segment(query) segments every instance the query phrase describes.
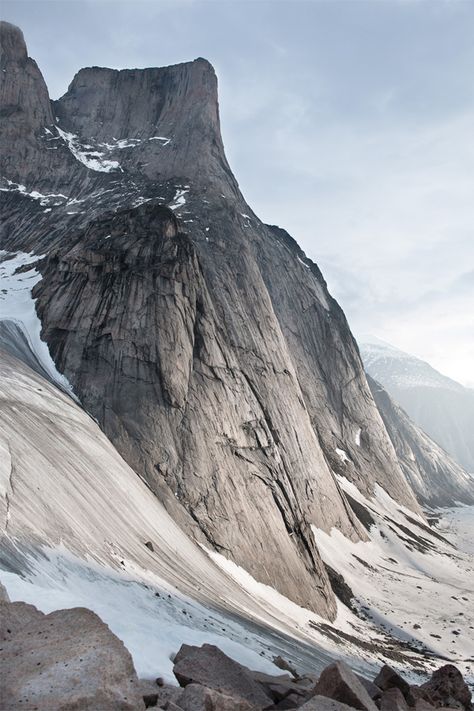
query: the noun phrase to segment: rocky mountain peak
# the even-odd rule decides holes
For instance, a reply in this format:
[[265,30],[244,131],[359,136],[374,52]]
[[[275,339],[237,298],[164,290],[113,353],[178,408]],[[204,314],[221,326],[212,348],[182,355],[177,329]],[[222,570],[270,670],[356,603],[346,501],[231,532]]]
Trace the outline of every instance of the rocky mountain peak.
[[13,61],[19,62],[26,61],[28,57],[26,45],[23,34],[20,28],[6,21],[0,21],[0,65],[3,69],[8,62]]
[[75,136],[79,142],[91,144],[97,151],[119,149],[122,168],[128,171],[143,174],[152,179],[162,179],[179,177],[207,184],[222,178],[222,166],[234,192],[236,186],[226,162],[220,130],[216,75],[212,66],[207,60],[199,59],[190,62],[159,68],[117,70],[106,68],[93,67],[82,69],[77,73],[64,96],[53,104],[59,128]]

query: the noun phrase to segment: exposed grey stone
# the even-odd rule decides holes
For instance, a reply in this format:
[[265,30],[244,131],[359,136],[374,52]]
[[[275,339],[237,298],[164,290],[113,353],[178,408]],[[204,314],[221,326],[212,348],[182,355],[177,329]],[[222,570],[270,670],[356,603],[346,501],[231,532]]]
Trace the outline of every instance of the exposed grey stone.
[[273,662],[277,667],[290,673],[294,677],[298,677],[298,674],[295,668],[286,660],[279,655],[273,658]]
[[274,708],[279,711],[285,711],[296,708],[300,707],[305,701],[305,697],[292,693],[291,693],[279,702],[275,704]]
[[155,681],[139,679],[138,686],[139,693],[142,697],[158,695],[157,706],[160,708],[164,707],[170,701],[176,702],[182,691],[181,687],[165,684],[158,686]]
[[10,602],[10,599],[6,589],[0,581],[0,604],[3,602]]
[[0,641],[6,641],[10,640],[24,627],[42,619],[44,614],[32,605],[19,601],[11,603],[4,601],[0,601]]
[[6,708],[38,707],[42,711],[98,711],[136,711],[145,706],[138,690],[138,682],[131,657],[123,644],[93,612],[84,608],[73,608],[30,618],[27,624],[21,626],[11,638],[3,642],[0,652],[0,665],[2,669],[3,702]]
[[329,698],[323,695],[316,695],[299,707],[303,711],[348,711],[355,708],[337,700]]
[[261,684],[266,692],[276,703],[282,700],[290,694],[295,694],[301,697],[308,694],[308,687],[305,683],[301,683],[287,674],[283,675],[274,676],[260,672],[250,671],[253,678]]
[[376,711],[377,708],[364,687],[356,676],[346,664],[342,662],[335,662],[324,669],[314,690],[315,695],[325,696],[363,711]]
[[383,692],[380,702],[380,711],[408,711],[408,704],[403,694],[399,688],[393,687]]
[[375,683],[364,677],[356,673],[356,676],[368,693],[369,695],[374,701],[379,699],[381,695],[381,689]]
[[437,707],[448,707],[462,709],[467,711],[471,711],[472,706],[471,702],[472,696],[468,686],[464,680],[459,670],[454,665],[448,664],[435,671],[430,680],[419,687],[426,701]]
[[403,694],[406,697],[410,690],[410,684],[393,669],[388,665],[384,665],[374,680],[374,684],[384,691],[393,688],[398,688]]
[[231,659],[218,648],[212,645],[205,644],[200,647],[194,647],[184,644],[177,654],[173,670],[176,677],[181,686],[186,686],[190,684],[197,684],[217,690],[225,694],[241,698],[257,706],[265,707],[272,704],[272,699],[264,690],[261,684],[255,681],[250,670]]
[[184,690],[177,700],[177,705],[185,711],[256,711],[262,707],[257,706],[244,699],[233,695],[229,695],[203,686],[198,684],[189,684]]

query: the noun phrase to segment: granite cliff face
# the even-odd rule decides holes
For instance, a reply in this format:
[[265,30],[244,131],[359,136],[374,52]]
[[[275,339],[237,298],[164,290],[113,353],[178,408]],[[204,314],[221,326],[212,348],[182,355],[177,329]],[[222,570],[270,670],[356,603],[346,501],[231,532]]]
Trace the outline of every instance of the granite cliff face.
[[64,97],[50,105],[40,73],[26,53],[20,31],[4,22],[3,29],[6,72],[0,73],[8,106],[0,135],[4,213],[3,249],[43,255],[37,266],[43,277],[33,291],[44,337],[58,369],[67,376],[84,408],[94,417],[122,456],[151,489],[185,531],[300,604],[333,619],[336,609],[335,599],[310,526],[329,532],[334,526],[354,542],[367,535],[339,485],[336,474],[345,477],[370,498],[377,483],[395,500],[419,514],[420,510],[368,386],[359,353],[341,309],[331,297],[319,270],[284,230],[263,224],[246,204],[226,160],[220,134],[215,73],[206,60],[157,69],[119,71],[94,67],[79,71]]

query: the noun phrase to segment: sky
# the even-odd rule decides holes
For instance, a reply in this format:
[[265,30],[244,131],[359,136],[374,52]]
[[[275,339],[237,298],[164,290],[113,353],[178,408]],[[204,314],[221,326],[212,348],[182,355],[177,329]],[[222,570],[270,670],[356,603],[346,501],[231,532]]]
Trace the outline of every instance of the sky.
[[218,75],[222,131],[228,157],[246,200],[263,221],[285,227],[321,268],[331,292],[343,307],[356,338],[370,333],[429,362],[437,369],[464,384],[474,386],[474,1],[462,0],[2,0],[1,17],[22,27],[31,56],[39,63],[53,99],[61,96],[80,67],[95,65],[123,68],[168,65],[202,56],[212,61]]

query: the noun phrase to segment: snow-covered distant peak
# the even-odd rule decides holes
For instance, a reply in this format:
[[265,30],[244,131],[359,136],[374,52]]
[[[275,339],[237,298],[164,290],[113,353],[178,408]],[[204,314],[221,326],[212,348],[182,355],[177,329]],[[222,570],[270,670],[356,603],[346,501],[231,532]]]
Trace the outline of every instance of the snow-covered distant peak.
[[359,347],[366,371],[376,380],[380,382],[388,389],[392,388],[403,389],[419,387],[441,388],[450,390],[463,391],[463,386],[438,372],[429,363],[403,351],[392,345],[376,337],[363,335],[359,340]]

